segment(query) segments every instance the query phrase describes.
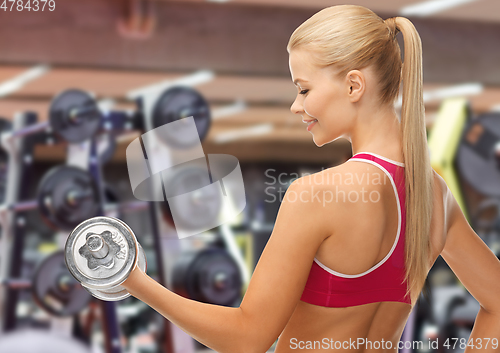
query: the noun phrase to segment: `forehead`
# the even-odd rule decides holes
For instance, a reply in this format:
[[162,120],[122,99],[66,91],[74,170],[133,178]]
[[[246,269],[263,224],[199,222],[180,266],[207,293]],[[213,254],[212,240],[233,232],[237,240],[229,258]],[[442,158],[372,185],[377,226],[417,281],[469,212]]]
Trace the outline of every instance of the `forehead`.
[[309,49],[298,48],[290,50],[289,59],[289,65],[292,81],[300,80],[296,83],[300,85],[303,81],[318,81],[332,76],[333,68],[332,66],[323,67],[319,66],[317,60],[315,52]]
[[313,59],[313,55],[309,51],[302,49],[294,49],[290,51],[289,59],[289,63],[290,71],[292,77],[292,81],[297,79],[308,80],[312,78],[318,69],[314,64]]

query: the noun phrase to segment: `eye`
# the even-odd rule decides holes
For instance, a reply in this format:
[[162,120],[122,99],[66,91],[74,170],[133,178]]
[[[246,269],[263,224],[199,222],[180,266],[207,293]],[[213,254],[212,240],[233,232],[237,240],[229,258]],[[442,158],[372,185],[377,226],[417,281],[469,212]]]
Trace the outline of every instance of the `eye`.
[[305,89],[306,90],[301,90],[299,94],[303,95],[307,93],[309,90]]

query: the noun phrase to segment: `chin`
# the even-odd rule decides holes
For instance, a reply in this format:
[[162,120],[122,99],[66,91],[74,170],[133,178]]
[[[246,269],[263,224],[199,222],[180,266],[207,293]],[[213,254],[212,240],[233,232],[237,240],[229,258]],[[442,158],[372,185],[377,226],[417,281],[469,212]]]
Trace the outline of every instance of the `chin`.
[[321,147],[327,143],[325,142],[319,142],[315,139],[313,137],[313,140],[315,144],[317,147]]
[[315,144],[319,147],[321,147],[327,144],[337,140],[343,137],[344,136],[338,136],[331,138],[332,137],[327,138],[319,136],[313,135],[313,140]]

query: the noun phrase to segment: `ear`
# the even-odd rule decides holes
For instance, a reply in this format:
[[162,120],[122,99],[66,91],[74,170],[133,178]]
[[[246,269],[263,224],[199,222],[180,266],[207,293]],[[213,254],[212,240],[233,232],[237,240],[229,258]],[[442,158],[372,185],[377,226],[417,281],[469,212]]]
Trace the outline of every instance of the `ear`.
[[348,94],[349,98],[352,103],[359,101],[363,95],[366,87],[365,82],[365,78],[362,72],[358,70],[352,70],[347,73],[347,86]]

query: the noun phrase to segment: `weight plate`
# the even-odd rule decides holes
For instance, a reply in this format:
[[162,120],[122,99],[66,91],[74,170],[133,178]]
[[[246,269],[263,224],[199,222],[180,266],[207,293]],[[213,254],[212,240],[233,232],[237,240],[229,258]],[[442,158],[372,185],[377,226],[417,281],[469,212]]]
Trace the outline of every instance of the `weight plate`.
[[176,86],[165,91],[160,97],[154,106],[152,119],[154,128],[188,117],[193,116],[197,130],[199,136],[194,136],[189,128],[189,125],[177,125],[168,129],[162,129],[159,138],[171,147],[182,149],[194,146],[205,138],[210,128],[211,118],[209,106],[203,96],[193,89],[186,86]]
[[194,300],[202,302],[220,305],[232,305],[240,298],[242,281],[239,269],[235,261],[225,250],[218,248],[209,248],[198,252],[192,253],[184,253],[174,267],[172,283],[175,291],[179,294]]
[[207,226],[211,226],[218,217],[222,204],[222,200],[219,192],[214,188],[207,188],[206,186],[210,185],[210,180],[208,170],[198,167],[189,167],[181,169],[175,173],[165,185],[167,196],[184,195],[184,197],[177,197],[169,198],[169,202],[163,202],[162,205],[165,219],[173,225],[172,210],[176,216],[176,226],[186,229],[201,229]]
[[101,125],[102,120],[102,116],[95,100],[90,94],[84,91],[76,89],[69,89],[61,93],[54,98],[50,106],[49,115],[50,124],[54,132],[70,143],[78,143],[88,139],[96,134]]
[[65,230],[70,230],[86,219],[96,216],[99,211],[99,201],[98,190],[92,177],[87,171],[71,166],[58,166],[48,171],[43,177],[39,184],[37,198],[41,214],[46,221],[53,227]]
[[[107,217],[94,217],[81,223],[70,233],[65,246],[65,261],[70,272],[83,286],[89,289],[104,291],[123,283],[137,262],[137,254],[139,250],[139,246],[133,231],[123,222],[115,218]],[[104,239],[108,248],[103,254],[96,255],[104,243],[99,243],[99,236]]]
[[84,290],[82,286],[72,277],[65,264],[63,251],[58,251],[44,260],[37,269],[33,280],[32,291],[35,302],[42,308],[51,314],[57,316],[73,316],[85,308],[88,304],[91,298],[90,294]]
[[500,114],[496,113],[489,113],[479,116],[468,124],[465,130],[457,152],[457,163],[461,174],[468,183],[479,192],[489,196],[500,197]]
[[[126,289],[121,286],[117,286],[106,290],[99,290],[87,288],[84,288],[95,297],[101,300],[108,301],[117,301],[125,299],[131,295]],[[144,273],[147,269],[147,262],[145,254],[142,247],[138,242],[139,248],[139,256],[137,265],[141,268]]]

